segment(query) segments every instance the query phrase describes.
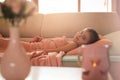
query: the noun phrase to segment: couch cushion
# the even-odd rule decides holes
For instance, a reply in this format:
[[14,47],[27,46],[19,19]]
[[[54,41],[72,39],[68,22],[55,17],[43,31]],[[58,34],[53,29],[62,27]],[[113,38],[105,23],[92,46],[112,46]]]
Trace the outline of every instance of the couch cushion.
[[[41,35],[41,31],[42,23],[44,15],[42,14],[37,14],[33,16],[31,16],[29,17],[24,25],[20,27],[20,36],[23,37],[28,37],[26,38],[30,37],[33,37],[37,35]],[[8,26],[10,26],[6,23],[3,23],[3,21],[4,20],[0,19],[0,32],[4,37],[9,36],[9,31]]]
[[67,37],[73,37],[73,36],[76,32],[80,31],[85,28],[87,27],[91,27],[93,28],[99,33],[103,35],[117,30],[119,29],[120,30],[119,26],[118,26],[119,24],[118,15],[115,14],[117,13],[58,13],[54,14],[46,14],[44,17],[43,23],[42,26],[41,33],[43,37],[52,37],[63,36],[63,35]]
[[111,40],[112,42],[112,46],[110,50],[110,55],[120,55],[120,31],[116,31],[116,32],[111,33],[104,36],[105,38]]

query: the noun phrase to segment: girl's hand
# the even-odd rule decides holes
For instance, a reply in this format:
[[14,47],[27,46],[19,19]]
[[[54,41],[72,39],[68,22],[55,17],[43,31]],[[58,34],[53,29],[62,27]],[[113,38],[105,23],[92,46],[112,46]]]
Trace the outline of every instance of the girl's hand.
[[46,49],[44,50],[43,50],[45,55],[47,55],[49,51]]
[[33,38],[30,42],[30,43],[35,42],[40,42],[43,38],[38,35],[38,36],[33,37]]
[[41,50],[43,51],[36,51],[32,52],[28,55],[30,58],[31,59],[42,55],[45,54],[45,51]]

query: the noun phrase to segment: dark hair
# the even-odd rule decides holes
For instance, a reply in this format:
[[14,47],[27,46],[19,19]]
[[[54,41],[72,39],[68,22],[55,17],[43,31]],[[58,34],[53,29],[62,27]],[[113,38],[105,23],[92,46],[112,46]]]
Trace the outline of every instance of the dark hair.
[[100,39],[97,32],[93,29],[91,28],[87,28],[87,29],[90,33],[90,39],[88,43],[89,44],[93,43],[99,40],[100,40]]

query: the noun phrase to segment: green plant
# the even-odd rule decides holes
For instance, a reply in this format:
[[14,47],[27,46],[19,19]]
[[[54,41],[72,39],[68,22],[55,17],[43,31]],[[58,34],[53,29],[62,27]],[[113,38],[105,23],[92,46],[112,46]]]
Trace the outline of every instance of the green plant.
[[33,6],[32,8],[31,6],[29,10],[28,5],[28,4],[29,3],[25,2],[21,4],[20,9],[17,13],[13,11],[13,7],[9,6],[8,5],[4,3],[0,3],[0,9],[1,13],[0,18],[5,19],[5,20],[10,22],[12,25],[13,26],[14,26],[18,27],[23,20],[27,21],[26,20],[26,18],[30,16],[32,14],[33,10],[35,7]]

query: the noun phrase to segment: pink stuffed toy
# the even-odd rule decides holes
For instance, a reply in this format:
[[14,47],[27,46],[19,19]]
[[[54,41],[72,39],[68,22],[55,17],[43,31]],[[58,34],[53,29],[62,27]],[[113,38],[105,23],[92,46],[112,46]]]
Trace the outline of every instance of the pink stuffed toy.
[[81,64],[83,69],[82,76],[83,80],[108,80],[109,63],[109,60],[108,51],[111,43],[110,42],[106,42],[103,40],[102,42],[101,40],[93,44],[87,45],[82,45],[81,48],[81,53],[83,54],[81,54],[83,58],[82,60],[82,64]]

